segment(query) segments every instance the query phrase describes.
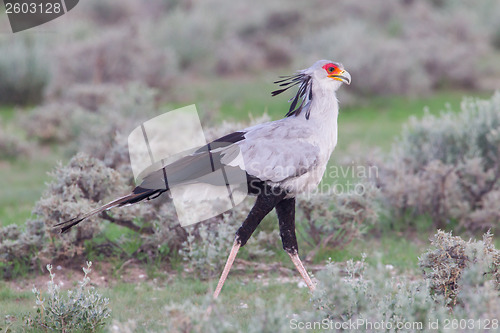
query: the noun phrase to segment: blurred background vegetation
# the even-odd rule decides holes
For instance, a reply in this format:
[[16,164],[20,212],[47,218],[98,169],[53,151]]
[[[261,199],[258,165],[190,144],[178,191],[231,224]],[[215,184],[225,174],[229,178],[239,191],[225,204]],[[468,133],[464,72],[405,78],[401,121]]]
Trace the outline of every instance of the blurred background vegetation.
[[[438,228],[466,238],[482,238],[487,231],[498,232],[500,214],[500,95],[494,91],[500,88],[500,1],[447,0],[271,1],[85,0],[63,17],[29,31],[10,34],[6,14],[0,13],[0,270],[1,315],[6,317],[5,327],[19,327],[24,322],[20,313],[29,311],[33,301],[29,291],[33,282],[39,287],[49,280],[45,264],[52,263],[66,282],[75,283],[86,260],[92,260],[100,289],[110,300],[113,322],[107,329],[119,331],[164,330],[197,331],[202,323],[206,329],[287,331],[290,316],[312,320],[365,317],[380,319],[366,300],[371,297],[396,318],[409,320],[436,318],[486,318],[499,305],[498,292],[500,257],[498,236],[485,236],[484,241],[468,245],[449,234],[437,233],[432,245],[444,252],[438,255],[426,248]],[[251,206],[251,198],[229,213],[185,229],[177,225],[174,207],[169,201],[149,202],[93,218],[69,234],[60,236],[51,226],[126,193],[133,184],[126,142],[130,130],[151,117],[184,105],[196,103],[208,140],[253,123],[282,118],[288,106],[285,98],[271,96],[273,81],[324,58],[342,62],[354,80],[340,91],[339,143],[330,164],[335,167],[377,166],[375,178],[325,175],[324,185],[362,183],[366,190],[363,195],[348,193],[299,198],[297,232],[306,267],[317,273],[319,282],[329,286],[309,302],[306,290],[290,288],[299,281],[280,245],[275,216],[266,218],[257,234],[242,251],[222,296],[233,314],[242,314],[238,322],[221,311],[213,312],[221,326],[210,326],[200,315],[210,300],[206,297],[222,267],[235,231]],[[382,283],[396,276],[404,286],[390,300],[383,298],[399,285]],[[498,284],[491,286],[474,278],[481,274]],[[464,309],[487,308],[481,315]],[[374,284],[365,284],[357,277],[365,276]],[[455,317],[444,311],[455,305]],[[254,328],[250,323],[257,320],[265,326]],[[335,292],[341,289],[347,290],[344,299]],[[467,266],[467,260],[486,264]],[[346,276],[339,285],[328,283]],[[385,301],[400,305],[398,312]],[[32,326],[44,319],[28,320]]]

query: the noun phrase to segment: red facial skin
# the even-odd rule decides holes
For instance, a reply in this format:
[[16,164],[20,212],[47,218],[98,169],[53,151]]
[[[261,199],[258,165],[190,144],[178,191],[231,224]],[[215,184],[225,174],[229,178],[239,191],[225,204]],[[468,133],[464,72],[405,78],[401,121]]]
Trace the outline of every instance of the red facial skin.
[[332,63],[327,63],[329,64],[325,64],[322,68],[328,73],[328,75],[336,74],[337,75],[341,73],[341,71],[336,65]]

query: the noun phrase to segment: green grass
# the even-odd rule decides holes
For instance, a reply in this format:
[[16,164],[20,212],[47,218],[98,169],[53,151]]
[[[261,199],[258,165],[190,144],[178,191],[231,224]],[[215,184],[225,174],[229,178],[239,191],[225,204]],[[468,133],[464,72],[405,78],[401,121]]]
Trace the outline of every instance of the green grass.
[[5,106],[0,106],[0,120],[4,122],[8,122],[13,120],[16,114],[17,110],[15,107]]
[[[110,307],[112,311],[112,320],[122,323],[132,320],[137,324],[135,332],[170,331],[168,323],[182,324],[170,316],[178,316],[179,320],[183,317],[182,313],[168,313],[166,307],[170,304],[181,304],[188,301],[194,306],[203,307],[214,290],[217,281],[201,281],[196,279],[177,276],[169,282],[121,283],[120,282],[109,288],[99,288],[99,292],[110,299]],[[311,309],[307,288],[297,288],[295,283],[284,283],[271,279],[268,285],[264,285],[243,275],[232,274],[227,282],[216,306],[223,307],[224,311],[231,313],[239,313],[234,318],[246,326],[251,325],[250,319],[258,309],[259,304],[255,299],[262,299],[272,301],[285,294],[287,303],[297,312]],[[15,332],[22,331],[22,314],[30,313],[34,314],[35,299],[31,291],[15,292],[10,290],[6,284],[0,284],[0,315],[2,319],[9,315],[14,316],[15,320],[10,328]],[[246,304],[249,308],[242,308],[242,303]],[[42,293],[47,289],[43,286]],[[0,327],[6,327],[1,322]]]
[[22,225],[30,215],[34,204],[40,197],[45,187],[45,183],[50,180],[48,172],[52,170],[60,156],[48,150],[44,151],[39,154],[36,158],[26,160],[0,161],[0,168],[2,177],[0,177],[0,223],[3,225],[15,224]]
[[[61,154],[54,151],[57,149],[44,147],[42,148],[36,148],[32,156],[25,159],[0,160],[0,225],[6,225],[13,224],[22,225],[31,215],[31,211],[35,202],[39,199],[45,187],[45,183],[50,180],[48,174],[61,158]],[[16,114],[20,110],[16,108],[8,106],[0,106],[0,123],[16,126],[15,122]]]

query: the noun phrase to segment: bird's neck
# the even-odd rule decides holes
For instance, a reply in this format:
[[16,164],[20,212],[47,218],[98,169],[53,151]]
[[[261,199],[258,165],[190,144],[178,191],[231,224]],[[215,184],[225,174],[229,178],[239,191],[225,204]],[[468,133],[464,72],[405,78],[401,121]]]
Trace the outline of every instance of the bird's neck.
[[317,88],[319,89],[313,91],[313,99],[310,106],[310,116],[308,121],[314,128],[319,140],[322,141],[320,145],[325,147],[328,154],[331,154],[337,143],[337,121],[339,110],[338,101],[335,92],[330,90]]
[[335,91],[323,89],[318,88],[315,92],[313,89],[313,99],[311,105],[311,118],[314,112],[318,120],[332,120],[337,121],[339,109],[338,102]]

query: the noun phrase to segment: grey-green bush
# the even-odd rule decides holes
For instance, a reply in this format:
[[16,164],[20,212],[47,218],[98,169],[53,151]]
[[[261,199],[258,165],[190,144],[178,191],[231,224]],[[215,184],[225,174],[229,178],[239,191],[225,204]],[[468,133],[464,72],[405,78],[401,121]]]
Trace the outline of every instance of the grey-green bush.
[[[441,320],[446,317],[448,310],[442,306],[443,302],[439,297],[433,297],[429,291],[427,284],[420,281],[412,281],[404,276],[393,276],[391,270],[385,266],[380,264],[373,266],[366,264],[363,260],[359,262],[348,261],[344,269],[341,264],[329,263],[324,270],[317,274],[318,286],[312,297],[313,305],[315,310],[304,315],[308,321],[319,322],[326,320],[333,329],[343,323],[353,323],[360,326],[347,326],[346,332],[378,332],[386,330],[396,332],[417,332],[422,331],[421,327],[425,327],[430,319],[437,319]],[[397,327],[402,323],[412,325],[404,329]],[[383,329],[374,325],[380,325],[385,324]]]
[[54,143],[63,144],[69,142],[77,137],[81,124],[77,124],[75,120],[75,115],[80,112],[85,112],[77,105],[70,102],[52,102],[37,107],[26,113],[21,113],[18,117],[19,122],[29,139],[35,140],[42,144],[49,144]]
[[84,241],[91,238],[102,228],[102,224],[96,223],[97,218],[93,217],[70,233],[59,235],[53,227],[57,223],[66,221],[99,206],[105,200],[110,199],[110,194],[120,190],[124,193],[127,188],[121,175],[114,170],[107,167],[101,161],[81,153],[72,158],[66,166],[59,165],[51,174],[53,179],[48,185],[46,190],[33,209],[35,216],[44,223],[52,241],[47,246],[54,258],[60,257],[65,258],[82,253]]
[[95,332],[106,325],[106,319],[110,317],[111,313],[108,299],[103,297],[93,286],[90,286],[90,278],[88,275],[91,271],[92,262],[87,262],[87,267],[83,267],[84,275],[83,279],[78,283],[78,287],[73,289],[68,290],[66,296],[62,295],[60,285],[55,282],[55,275],[52,271],[52,265],[47,265],[47,269],[50,275],[46,298],[42,295],[41,291],[34,287],[33,290],[36,300],[37,313],[26,316],[24,328],[38,332],[72,332],[76,331],[89,332]]
[[26,224],[26,230],[22,231],[17,225],[8,225],[0,228],[0,277],[6,279],[10,279],[23,274],[37,269],[39,264],[39,253],[43,248],[47,239],[45,236],[45,226],[43,222],[39,220],[29,220]]
[[4,127],[0,119],[0,160],[5,159],[15,159],[21,157],[27,157],[31,155],[32,150],[28,143],[23,140],[23,138],[18,135],[14,135],[9,129]]
[[500,221],[500,207],[497,203],[500,198],[500,125],[500,93],[496,92],[490,100],[464,99],[461,105],[461,110],[458,114],[448,110],[437,116],[426,113],[422,119],[412,118],[405,127],[400,137],[395,143],[387,161],[379,163],[380,177],[376,180],[380,188],[385,201],[398,218],[419,214],[427,215],[431,217],[436,227],[445,228],[450,222],[457,221],[461,228],[471,231],[495,229]]
[[[247,199],[243,204],[238,205],[238,208],[205,222],[190,226],[186,228],[188,235],[179,252],[185,262],[186,266],[199,278],[205,279],[214,277],[220,274],[224,266],[227,256],[234,241],[236,231],[243,221],[250,210]],[[270,238],[278,239],[277,234],[260,231],[255,233],[245,248],[249,255],[254,257],[269,256],[273,253],[265,248]]]
[[[345,63],[357,83],[349,89],[358,95],[385,94],[401,94],[417,96],[430,92],[437,88],[459,87],[470,88],[478,85],[481,74],[499,74],[494,61],[490,63],[482,60],[497,57],[499,4],[495,1],[436,1],[441,5],[435,5],[434,1],[386,0],[338,1],[334,3],[317,0],[307,2],[259,1],[252,7],[243,1],[211,0],[200,2],[187,2],[152,0],[140,6],[131,0],[120,2],[89,0],[80,6],[79,16],[74,16],[71,26],[61,26],[60,38],[54,44],[52,55],[56,60],[49,95],[58,96],[74,84],[104,84],[137,81],[166,90],[159,98],[172,100],[167,88],[178,83],[189,88],[189,82],[204,77],[250,74],[272,71],[286,71],[305,67],[319,58],[331,58]],[[458,70],[464,64],[474,69],[476,76],[465,70]],[[332,12],[348,14],[332,18]],[[220,11],[213,8],[225,8]]]
[[[443,330],[447,324],[450,332],[470,331],[481,332],[487,324],[493,330],[499,330],[498,310],[500,305],[500,297],[498,291],[498,251],[491,246],[491,234],[486,234],[483,241],[467,243],[446,233],[438,232],[435,237],[434,246],[422,256],[420,263],[425,269],[424,280],[413,277],[397,274],[389,267],[379,264],[373,266],[365,263],[364,258],[359,262],[348,261],[345,267],[341,264],[329,263],[324,270],[316,274],[318,285],[312,299],[315,309],[299,316],[303,321],[322,323],[326,321],[326,326],[320,326],[323,330],[341,327],[342,323],[347,323],[343,331],[352,332],[378,332],[382,331],[401,332],[419,332],[432,330],[431,323],[439,322],[434,329]],[[452,272],[452,267],[458,266],[461,259],[453,256],[463,250],[467,257],[454,287],[457,302],[450,302],[449,294],[445,295],[443,282],[454,277],[446,275]]]
[[147,38],[143,36],[145,32],[137,28],[132,28],[128,26],[122,26],[118,28],[107,27],[104,32],[64,43],[63,47],[55,49],[54,54],[57,64],[54,70],[53,79],[48,89],[49,96],[61,96],[66,89],[74,84],[122,84],[132,82],[140,82],[148,86],[164,89],[168,88],[176,67],[172,64],[167,52],[162,52],[157,48],[152,47]]
[[[412,272],[408,275],[397,272],[391,265],[371,264],[365,262],[366,255],[358,262],[350,260],[345,263],[337,263],[329,262],[323,270],[315,274],[317,281],[317,288],[310,300],[304,299],[304,310],[294,311],[285,298],[265,301],[258,298],[252,300],[257,306],[256,311],[249,313],[242,309],[228,310],[220,300],[213,301],[210,294],[199,304],[188,301],[177,303],[170,303],[165,309],[165,324],[172,332],[233,332],[237,331],[264,332],[288,332],[292,330],[321,332],[325,331],[360,332],[421,332],[436,331],[459,332],[484,332],[486,327],[493,332],[500,328],[498,313],[500,306],[500,298],[495,280],[492,275],[484,276],[485,268],[481,263],[491,263],[491,252],[473,251],[480,248],[487,249],[489,245],[476,247],[482,242],[471,242],[465,247],[476,254],[477,261],[471,260],[458,280],[460,301],[455,304],[450,304],[445,296],[434,289],[434,282],[425,276],[421,277]],[[123,330],[134,326],[134,322],[116,325]],[[443,264],[450,262],[444,256],[435,256],[436,260]],[[249,316],[249,320],[236,320],[235,316]],[[455,244],[462,243],[457,239],[449,239]],[[436,253],[434,246],[426,253]],[[251,324],[247,327],[241,324],[245,321]],[[485,235],[485,239],[489,239],[491,235]],[[207,313],[209,306],[213,311]],[[446,234],[440,232],[435,236]],[[443,253],[452,248],[446,248]]]
[[[312,259],[318,250],[327,247],[339,249],[344,247],[354,240],[360,237],[369,227],[374,225],[378,219],[377,213],[378,209],[376,201],[377,190],[370,184],[361,184],[364,191],[361,193],[350,192],[337,194],[320,194],[309,196],[299,196],[297,200],[297,227],[300,231],[304,230],[304,233],[299,232],[299,238],[305,241],[312,250],[307,256],[308,260]],[[302,235],[306,237],[300,237]]]
[[431,241],[432,247],[419,258],[419,266],[423,269],[425,278],[429,281],[431,289],[436,293],[443,295],[448,303],[453,306],[458,303],[462,306],[466,305],[464,299],[460,299],[464,292],[463,280],[469,278],[474,279],[480,286],[491,281],[493,287],[500,291],[500,251],[495,248],[493,242],[493,235],[489,232],[484,235],[482,241],[465,241],[459,237],[439,230],[434,236]]
[[167,250],[175,253],[186,239],[187,234],[180,226],[177,221],[173,204],[166,198],[127,207],[123,207],[90,218],[66,234],[59,234],[58,229],[54,229],[55,224],[78,216],[100,206],[106,202],[130,192],[129,180],[113,169],[108,167],[101,161],[83,153],[79,153],[71,159],[67,165],[59,165],[51,174],[53,179],[33,210],[37,220],[41,221],[45,226],[51,241],[44,242],[43,253],[47,253],[51,258],[69,259],[83,255],[99,241],[94,238],[103,228],[105,221],[127,228],[137,235],[126,234],[116,242],[123,245],[132,241],[139,241],[137,250],[132,253],[120,252],[119,255],[135,255],[142,258],[141,253],[147,253],[146,257],[154,259],[163,256]]

